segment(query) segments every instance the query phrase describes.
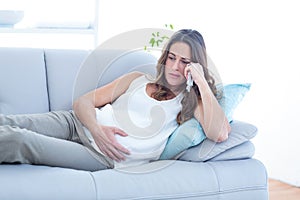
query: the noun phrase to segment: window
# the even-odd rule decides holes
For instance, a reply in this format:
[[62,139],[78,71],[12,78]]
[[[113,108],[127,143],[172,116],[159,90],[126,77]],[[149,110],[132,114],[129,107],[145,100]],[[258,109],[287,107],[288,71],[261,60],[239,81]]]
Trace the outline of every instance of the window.
[[16,0],[5,0],[0,3],[2,10],[24,10],[24,18],[13,27],[0,27],[0,42],[1,46],[35,47],[48,48],[68,48],[91,49],[95,47],[97,43],[98,11],[98,0]]

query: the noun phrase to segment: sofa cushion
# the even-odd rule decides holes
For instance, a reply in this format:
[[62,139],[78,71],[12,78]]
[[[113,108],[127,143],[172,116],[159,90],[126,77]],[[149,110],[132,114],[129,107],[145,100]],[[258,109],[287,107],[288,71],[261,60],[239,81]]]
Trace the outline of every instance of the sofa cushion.
[[227,150],[219,154],[211,159],[208,160],[211,161],[217,161],[234,160],[251,158],[254,156],[255,150],[254,144],[250,141],[245,141],[247,142],[242,143]]
[[0,48],[0,113],[5,114],[13,114],[36,113],[47,112],[49,109],[47,87],[45,66],[44,61],[44,53],[42,49],[16,48]]
[[24,165],[0,165],[0,199],[3,200],[70,200],[68,199],[77,200],[96,200],[96,190],[93,179],[90,172],[56,167],[38,166],[28,165],[22,164]]
[[74,88],[74,84],[76,77],[81,65],[87,56],[89,52],[84,50],[67,50],[49,49],[45,49],[45,59],[46,67],[47,71],[49,96],[50,110],[70,110],[72,107],[73,92]]
[[226,141],[219,143],[213,142],[212,140],[206,139],[200,144],[194,147],[188,149],[181,155],[179,159],[181,160],[190,161],[206,161],[220,154],[225,151],[241,144],[253,138],[257,133],[257,128],[253,125],[248,123],[235,120],[230,124],[232,129],[228,138]]
[[261,162],[253,159],[244,159],[246,160],[210,162],[190,162],[162,160],[139,166],[120,170],[107,170],[95,172],[92,174],[94,178],[97,190],[97,199],[109,199],[113,200],[126,199],[142,199],[146,200],[161,199],[192,199],[196,200],[221,199],[228,199],[232,200],[245,199],[249,200],[256,199],[267,199],[267,176],[264,167]]

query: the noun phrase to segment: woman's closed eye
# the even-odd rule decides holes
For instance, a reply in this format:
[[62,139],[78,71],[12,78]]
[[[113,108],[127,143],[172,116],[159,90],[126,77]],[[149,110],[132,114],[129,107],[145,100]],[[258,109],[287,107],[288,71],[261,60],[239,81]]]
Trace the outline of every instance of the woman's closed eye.
[[[184,60],[186,59],[181,59],[180,62],[185,65],[190,64],[190,61]],[[176,59],[176,57],[171,55],[167,57],[169,58],[168,59],[172,60],[173,61],[177,60]]]
[[190,64],[191,62],[190,61],[182,60],[181,61],[182,63],[186,65]]
[[176,57],[174,56],[168,56],[168,59],[172,60],[176,60]]

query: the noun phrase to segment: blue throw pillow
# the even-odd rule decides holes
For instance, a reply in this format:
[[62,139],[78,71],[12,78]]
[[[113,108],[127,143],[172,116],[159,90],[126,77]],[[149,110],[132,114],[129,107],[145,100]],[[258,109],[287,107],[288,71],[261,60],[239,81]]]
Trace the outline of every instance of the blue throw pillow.
[[[169,138],[165,148],[163,152],[160,157],[160,159],[174,159],[178,155],[185,150],[189,148],[197,145],[201,143],[206,137],[202,128],[200,124],[196,119],[192,118],[181,125],[173,132]],[[230,84],[223,86],[223,96],[219,101],[220,105],[223,109],[225,114],[227,117],[229,122],[232,122],[233,116],[234,111],[239,104],[243,99],[246,93],[250,90],[251,84],[247,83],[243,84]]]
[[161,160],[169,159],[173,158],[181,152],[185,150],[190,147],[194,146],[202,142],[206,137],[199,122],[194,118],[191,119],[185,122],[176,129],[169,138],[167,142],[166,146],[163,152],[160,157]]
[[247,83],[243,84],[229,84],[224,86],[223,89],[223,95],[222,97],[219,101],[220,105],[223,109],[225,114],[226,115],[229,122],[231,122],[233,119],[233,115],[236,108],[240,103],[243,99],[246,94],[250,89],[251,85],[250,83]]

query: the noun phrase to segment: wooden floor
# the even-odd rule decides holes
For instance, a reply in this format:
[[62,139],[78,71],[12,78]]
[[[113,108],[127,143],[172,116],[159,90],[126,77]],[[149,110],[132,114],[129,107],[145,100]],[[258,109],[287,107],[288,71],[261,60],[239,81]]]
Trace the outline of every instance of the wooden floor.
[[300,200],[300,188],[289,185],[277,180],[269,179],[269,200]]

